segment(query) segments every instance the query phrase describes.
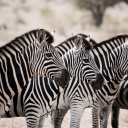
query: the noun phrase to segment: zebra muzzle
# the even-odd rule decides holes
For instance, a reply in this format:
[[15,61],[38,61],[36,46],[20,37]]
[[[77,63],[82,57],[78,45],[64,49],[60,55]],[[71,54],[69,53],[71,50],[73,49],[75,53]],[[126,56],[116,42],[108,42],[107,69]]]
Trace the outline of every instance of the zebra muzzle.
[[67,69],[62,69],[60,75],[61,76],[55,77],[55,81],[57,85],[62,87],[63,88],[67,85],[70,79],[70,74]]
[[92,88],[95,90],[98,90],[102,88],[104,84],[104,78],[102,74],[98,73],[96,75],[96,80],[94,81],[92,81],[91,86],[92,84]]

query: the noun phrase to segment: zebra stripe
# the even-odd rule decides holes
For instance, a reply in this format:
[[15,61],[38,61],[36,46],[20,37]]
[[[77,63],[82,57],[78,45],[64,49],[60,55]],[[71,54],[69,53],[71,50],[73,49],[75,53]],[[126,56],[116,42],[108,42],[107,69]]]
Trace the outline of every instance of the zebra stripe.
[[[96,99],[95,91],[89,83],[88,85],[88,82],[86,78],[83,80],[77,77],[72,77],[69,84],[64,90],[61,94],[57,96],[57,98],[54,103],[52,107],[52,121],[53,127],[60,124],[62,122],[60,122],[59,123],[57,118],[53,117],[56,111],[54,113],[54,110],[65,110],[61,112],[64,112],[65,114],[70,107],[71,113],[71,118],[70,127],[72,128],[77,127],[75,128],[79,128],[81,118],[85,108],[92,106],[92,105]],[[61,114],[60,112],[59,114]],[[57,127],[59,127],[58,125]],[[59,120],[60,121],[60,119]]]
[[[101,70],[104,76],[108,81],[108,82],[102,89],[97,91],[97,99],[95,103],[94,103],[92,107],[93,121],[93,127],[98,127],[99,114],[101,117],[100,122],[101,122],[100,124],[101,128],[103,127],[103,128],[107,127],[107,123],[109,114],[111,109],[112,104],[117,96],[118,92],[119,85],[123,78],[126,73],[127,75],[127,63],[128,65],[127,59],[128,61],[127,54],[127,42],[120,46],[119,46],[109,53],[105,54],[105,53],[103,54],[107,57],[106,58],[101,60],[109,64],[105,67],[101,67],[103,68]],[[98,51],[99,55],[100,54],[103,53]],[[103,64],[105,65],[104,62]],[[101,112],[101,115],[100,114]]]
[[[91,56],[94,58],[97,65],[100,70],[100,72],[104,75],[105,79],[109,82],[100,90],[97,90],[96,92],[97,97],[97,101],[93,106],[93,113],[94,117],[93,125],[94,127],[98,127],[98,121],[100,110],[104,108],[113,102],[117,95],[118,88],[117,84],[119,84],[124,75],[124,74],[123,72],[122,74],[118,68],[119,67],[115,67],[113,59],[117,60],[118,59],[113,57],[116,55],[112,54],[111,55],[113,56],[110,56],[111,51],[125,43],[128,39],[128,35],[121,35],[117,36],[108,40],[102,42],[98,44],[93,40],[91,40],[91,44],[95,46],[94,47],[90,52]],[[54,124],[54,127],[59,128],[61,127],[61,124],[57,123],[58,120],[58,122],[62,123],[63,118],[66,113],[66,110],[65,112],[59,111],[58,113],[58,117],[56,113],[55,115],[57,116],[55,117],[52,119],[56,121]],[[123,66],[121,70],[123,71],[127,70],[125,68],[126,65]],[[105,114],[103,117],[105,118]],[[83,36],[85,35],[83,34],[82,34]],[[126,55],[126,54],[127,53],[123,54]],[[127,64],[127,63],[128,62],[124,63]],[[127,57],[126,60],[127,62]],[[57,119],[57,121],[55,120]],[[85,36],[86,38],[86,35]],[[109,108],[108,109],[109,111]],[[60,112],[62,113],[59,113]]]
[[[1,116],[3,117],[7,117],[12,116],[10,117],[19,116],[26,116],[27,123],[27,127],[39,127],[43,126],[41,124],[44,116],[49,112],[50,112],[53,102],[54,104],[55,97],[60,90],[59,91],[58,87],[53,80],[46,78],[41,77],[35,74],[29,82],[29,84],[23,88],[21,92],[14,96],[11,103],[10,109],[6,115]],[[74,70],[80,67],[81,67],[80,73],[82,71],[86,71],[86,67],[88,70],[89,68],[92,75],[92,76],[98,74],[98,69],[94,63],[90,58],[88,63],[82,61],[84,60],[83,58],[87,56],[85,53],[86,48],[88,49],[87,45],[89,45],[89,42],[86,46],[84,43],[85,48],[83,47],[79,49],[78,48],[76,53],[76,49],[73,49],[69,52],[67,52],[67,57],[68,57],[70,53],[70,59],[66,59],[66,54],[63,59],[63,60],[70,64],[66,65],[70,67],[70,68],[66,67],[69,69],[71,68],[74,69]],[[76,86],[81,86],[81,84],[83,85],[84,81],[87,82],[85,76],[82,76],[83,79],[77,76],[74,76],[70,81],[70,82],[67,87],[67,88],[71,88],[75,90],[77,90],[74,94],[75,96],[77,91],[79,92],[81,92],[76,89],[79,88]],[[87,96],[88,95],[89,99],[89,104],[95,101],[95,93],[90,84],[88,87],[81,87],[85,89],[87,93],[86,92],[87,95],[84,96],[83,97],[88,101],[88,98],[86,99]],[[75,44],[78,44],[82,45],[80,40],[83,38],[79,37],[76,36],[78,42]],[[96,78],[95,81],[93,76],[92,82],[94,82],[97,81],[97,76]],[[103,79],[102,75],[98,80],[99,79]],[[86,74],[82,72],[84,75],[88,75]],[[74,81],[78,81],[76,82],[74,84]],[[64,93],[66,89],[65,87],[64,91]],[[72,66],[77,66],[77,68],[75,67]],[[103,83],[104,82],[100,83],[103,84]],[[82,88],[80,87],[79,87],[80,89]],[[85,43],[87,42],[82,42]],[[20,107],[18,106],[21,105]]]
[[[54,40],[52,36],[48,31],[41,29],[36,29],[38,30],[33,30],[18,37],[11,41],[11,42],[0,48],[0,115],[2,115],[9,109],[8,107],[10,104],[10,99],[25,86],[28,81],[31,77],[33,73],[33,71],[41,76],[45,74],[48,77],[53,78],[59,82],[64,81],[63,86],[62,84],[63,88],[67,83],[64,77],[62,77],[63,75],[62,70],[64,67],[60,59],[59,55],[51,44]],[[49,52],[51,55],[51,57],[48,56]],[[38,67],[36,66],[37,64],[38,62]],[[51,66],[49,68],[48,64],[49,65]]]
[[119,126],[118,127],[119,123],[119,115],[120,109],[128,109],[128,96],[127,98],[128,94],[128,76],[125,76],[120,84],[119,89],[118,95],[116,99],[113,104],[112,108],[111,119],[111,123],[113,128],[118,128]]

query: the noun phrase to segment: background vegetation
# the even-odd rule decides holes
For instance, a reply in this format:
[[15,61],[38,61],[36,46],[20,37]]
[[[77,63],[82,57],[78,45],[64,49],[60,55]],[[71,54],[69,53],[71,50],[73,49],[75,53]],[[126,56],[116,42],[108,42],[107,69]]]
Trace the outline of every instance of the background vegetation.
[[102,24],[103,19],[105,11],[108,7],[111,7],[119,3],[119,2],[123,2],[128,3],[128,0],[76,0],[77,7],[78,5],[80,8],[87,9],[90,11],[91,11],[95,25],[98,27]]

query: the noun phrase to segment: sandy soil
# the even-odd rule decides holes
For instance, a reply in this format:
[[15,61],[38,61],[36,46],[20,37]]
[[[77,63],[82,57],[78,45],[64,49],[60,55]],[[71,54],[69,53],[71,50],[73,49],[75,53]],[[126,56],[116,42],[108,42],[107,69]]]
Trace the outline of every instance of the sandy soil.
[[[27,128],[26,123],[26,122],[25,118],[21,117],[17,117],[19,118],[4,119],[0,119],[2,120],[0,127],[1,128]],[[83,128],[91,128],[92,123],[90,122],[92,121],[91,116],[91,108],[87,108],[87,110],[86,108],[82,117],[80,127]],[[120,115],[120,122],[119,127],[122,128],[128,128],[128,114],[127,110],[121,110]],[[62,124],[62,128],[69,128],[70,126],[70,110],[65,117],[63,122]],[[44,124],[44,128],[52,128],[50,114],[47,119],[46,117],[46,119]],[[109,120],[108,128],[111,128],[110,117]]]
[[[128,33],[128,7],[125,3],[121,3],[112,7],[108,8],[105,13],[103,24],[98,28],[94,26],[94,22],[91,13],[87,10],[81,10],[76,7],[72,2],[65,1],[63,0],[31,0],[0,0],[0,46],[2,46],[17,36],[18,36],[30,30],[38,28],[44,28],[50,31],[52,31],[56,28],[55,41],[54,45],[55,45],[62,41],[71,36],[71,34],[83,33],[87,34],[91,33],[91,37],[98,41],[98,42],[109,38],[118,34],[127,33]],[[11,119],[1,119],[0,124],[0,128],[26,128],[26,125],[25,118],[13,118]],[[81,122],[81,128],[88,127],[92,128],[91,127],[91,109],[86,109],[83,115]],[[121,110],[120,117],[120,128],[127,128],[128,126],[128,111],[126,110]],[[62,125],[62,128],[66,128],[70,126],[70,113],[69,111],[65,118]],[[52,126],[50,122],[50,115],[46,120],[44,126],[44,128],[48,127],[52,128]],[[111,128],[110,122],[110,118],[109,120],[109,124],[108,128]],[[2,27],[5,26],[7,27]]]

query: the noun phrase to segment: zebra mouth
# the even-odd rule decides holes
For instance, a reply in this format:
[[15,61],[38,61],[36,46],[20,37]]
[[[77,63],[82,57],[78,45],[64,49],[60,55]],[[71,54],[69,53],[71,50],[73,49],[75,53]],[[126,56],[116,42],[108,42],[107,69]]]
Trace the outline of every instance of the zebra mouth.
[[55,83],[59,86],[63,88],[68,84],[69,80],[68,78],[63,79],[61,78],[55,78]]
[[99,73],[97,73],[96,80],[91,82],[92,87],[94,90],[98,90],[102,88],[104,84],[104,77]]
[[57,85],[62,87],[63,88],[67,85],[70,79],[70,75],[68,71],[66,69],[63,69],[62,68],[61,73],[60,77],[56,77],[55,80],[55,81]]

